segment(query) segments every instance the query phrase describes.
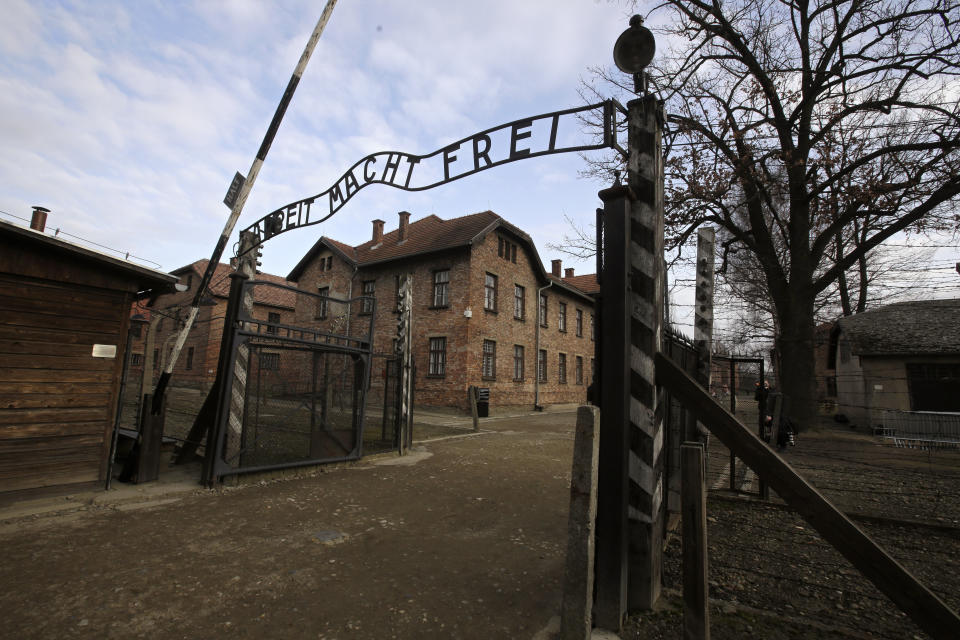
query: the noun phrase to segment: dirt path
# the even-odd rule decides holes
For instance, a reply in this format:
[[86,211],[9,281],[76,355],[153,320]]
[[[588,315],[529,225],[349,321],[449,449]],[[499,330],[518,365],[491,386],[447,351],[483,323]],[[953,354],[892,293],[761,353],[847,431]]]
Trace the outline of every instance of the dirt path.
[[0,529],[0,627],[9,638],[476,638],[531,637],[558,613],[563,565],[574,413],[486,422],[490,433],[426,443],[416,457],[390,458],[308,476],[186,496],[165,504],[149,503],[18,522]]

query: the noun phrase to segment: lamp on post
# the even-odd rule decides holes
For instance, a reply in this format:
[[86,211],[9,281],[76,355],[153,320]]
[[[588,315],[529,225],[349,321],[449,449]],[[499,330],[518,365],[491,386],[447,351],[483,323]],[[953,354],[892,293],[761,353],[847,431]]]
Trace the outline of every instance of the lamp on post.
[[656,50],[655,39],[651,31],[643,26],[643,18],[639,15],[635,15],[630,18],[629,28],[620,35],[614,46],[613,56],[616,66],[625,73],[632,74],[634,79],[634,92],[638,94],[647,92],[647,76],[644,70],[651,62]]

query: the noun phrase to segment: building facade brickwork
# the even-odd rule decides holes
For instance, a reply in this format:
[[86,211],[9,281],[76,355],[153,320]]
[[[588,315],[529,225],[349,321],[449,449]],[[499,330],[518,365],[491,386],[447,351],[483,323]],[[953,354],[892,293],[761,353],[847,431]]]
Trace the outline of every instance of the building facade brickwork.
[[[385,234],[383,221],[375,220],[370,241],[354,247],[322,236],[286,278],[262,273],[256,278],[297,287],[303,295],[256,287],[254,317],[363,340],[373,321],[373,361],[369,380],[372,398],[382,391],[386,365],[395,348],[399,278],[406,273],[412,275],[412,343],[417,405],[468,409],[468,386],[489,387],[491,407],[584,403],[593,375],[594,343],[593,296],[599,289],[595,275],[575,276],[571,268],[562,277],[559,259],[546,271],[530,236],[490,211],[448,220],[431,215],[411,223],[407,212],[400,212],[398,228]],[[209,389],[215,378],[229,285],[229,265],[220,265],[210,287],[212,307],[204,305],[173,373],[179,385]],[[162,317],[155,334],[156,372],[161,371],[179,325],[177,318],[185,315],[207,261],[202,260],[172,272],[189,289],[153,300],[151,310]],[[277,351],[277,380],[295,384],[299,373],[294,354]],[[145,335],[135,340],[133,350],[146,364]],[[372,307],[361,298],[371,294],[377,302]],[[539,301],[542,293],[546,311],[541,319]]]
[[[398,277],[408,272],[413,278],[413,347],[417,404],[468,409],[467,388],[473,386],[490,388],[491,407],[526,406],[584,402],[593,371],[593,297],[597,278],[590,276],[575,276],[570,268],[562,278],[560,261],[554,261],[550,273],[546,272],[529,236],[490,211],[445,221],[433,215],[409,224],[409,215],[401,211],[399,228],[384,234],[382,221],[374,221],[371,241],[353,248],[322,237],[287,277],[305,291],[315,292],[325,289],[344,298],[360,296],[370,286],[376,298],[374,352],[392,354],[395,332]],[[546,304],[546,323],[540,323],[538,301],[542,291]],[[384,372],[375,365],[371,376],[373,386]],[[298,308],[297,321],[309,322],[309,313]],[[545,367],[538,380],[538,358],[545,356]],[[358,303],[351,311],[352,316],[360,315]],[[561,308],[565,326],[561,329]]]

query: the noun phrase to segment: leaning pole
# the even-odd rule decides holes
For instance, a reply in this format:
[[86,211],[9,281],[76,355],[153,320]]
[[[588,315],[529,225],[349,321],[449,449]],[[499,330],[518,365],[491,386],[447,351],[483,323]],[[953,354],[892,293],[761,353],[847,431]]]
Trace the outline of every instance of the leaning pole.
[[[154,393],[154,413],[158,410],[174,368],[197,315],[201,300],[211,280],[229,239],[241,214],[243,208],[271,146],[289,104],[318,41],[331,15],[337,0],[328,1],[307,43],[282,97],[249,171],[246,179],[237,174],[225,200],[231,208],[231,213],[218,240],[206,269],[198,286],[185,322],[178,335],[166,367],[159,378]],[[229,202],[234,192],[237,192],[233,203]]]

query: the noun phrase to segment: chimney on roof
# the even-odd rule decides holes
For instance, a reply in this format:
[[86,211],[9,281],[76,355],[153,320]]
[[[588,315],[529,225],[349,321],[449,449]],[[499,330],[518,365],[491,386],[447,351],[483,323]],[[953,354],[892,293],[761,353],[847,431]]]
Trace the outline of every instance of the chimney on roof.
[[39,232],[43,232],[45,229],[45,225],[49,211],[51,210],[41,206],[33,206],[33,211],[30,228]]
[[402,241],[406,239],[407,225],[408,227],[409,219],[411,214],[405,211],[401,211],[398,213],[399,217],[398,241]]
[[561,277],[561,273],[562,261],[559,259],[555,259],[551,261],[552,266],[551,271],[552,275],[556,277]]
[[574,268],[567,268],[564,270],[564,274],[565,272],[564,278],[573,278],[574,276]]
[[378,244],[382,241],[385,221],[376,218],[373,222],[373,229],[372,240],[374,244]]

